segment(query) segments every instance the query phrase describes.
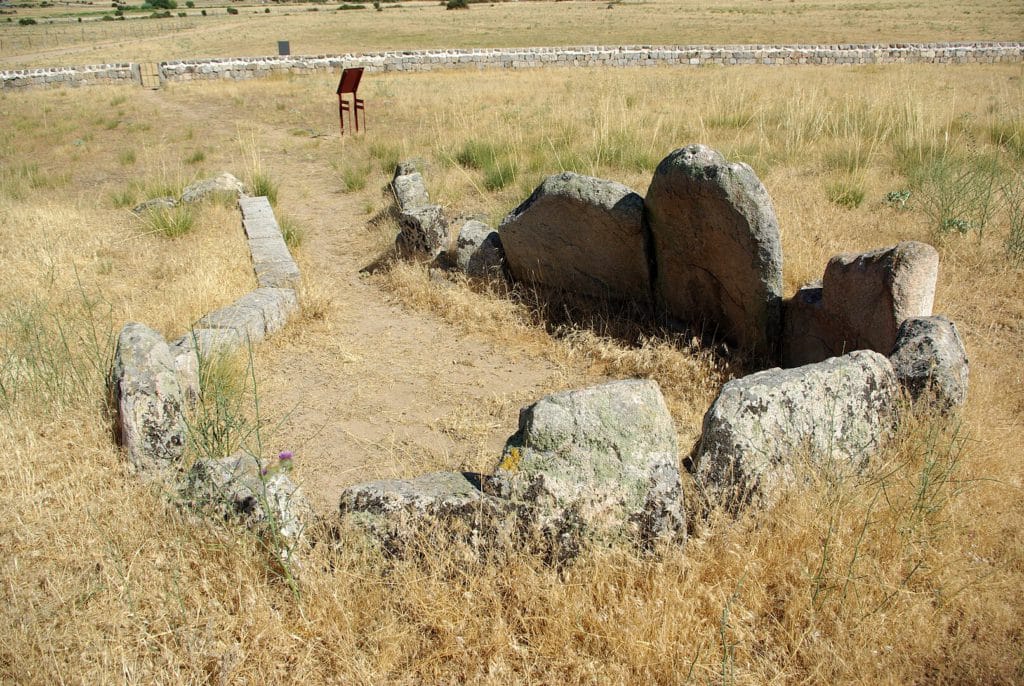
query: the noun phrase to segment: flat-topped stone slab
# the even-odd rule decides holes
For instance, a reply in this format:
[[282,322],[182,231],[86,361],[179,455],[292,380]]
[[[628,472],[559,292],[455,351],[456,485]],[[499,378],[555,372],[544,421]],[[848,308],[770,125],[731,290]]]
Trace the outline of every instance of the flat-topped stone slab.
[[301,280],[301,274],[298,267],[294,261],[283,261],[279,262],[266,262],[254,265],[254,271],[260,288],[285,288],[292,289],[297,288]]
[[290,314],[298,308],[297,296],[292,289],[260,288],[241,297],[232,304],[209,313],[196,322],[196,328],[223,329],[236,331],[243,342],[257,343],[263,340],[267,334],[275,332],[284,326]]
[[248,242],[253,263],[258,264],[270,262],[292,262],[294,261],[288,248],[283,238],[279,234],[276,236],[250,239]]
[[239,204],[243,220],[243,226],[248,239],[264,239],[283,238],[271,205],[265,196],[253,197],[255,198],[244,197],[240,199]]

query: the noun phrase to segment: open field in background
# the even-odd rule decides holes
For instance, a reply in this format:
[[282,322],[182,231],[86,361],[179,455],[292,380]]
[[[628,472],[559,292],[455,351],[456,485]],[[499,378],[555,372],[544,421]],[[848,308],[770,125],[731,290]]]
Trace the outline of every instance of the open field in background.
[[[1019,0],[981,0],[965,3],[946,0],[834,2],[745,0],[710,3],[697,0],[659,0],[615,2],[612,10],[607,2],[518,2],[473,4],[469,11],[449,11],[435,2],[383,3],[384,11],[376,12],[368,1],[364,10],[335,10],[341,3],[293,5],[233,5],[240,13],[228,16],[225,7],[199,0],[194,9],[187,9],[183,0],[169,19],[143,19],[150,11],[128,12],[129,20],[112,22],[86,16],[81,23],[65,16],[75,8],[18,9],[18,14],[0,16],[0,68],[9,68],[277,54],[277,40],[290,40],[292,54],[337,54],[397,49],[611,44],[853,43],[906,41],[1019,40],[1024,37],[1024,3]],[[42,22],[35,26],[18,26],[23,15]],[[77,11],[111,10],[98,4]],[[45,17],[56,14],[52,24]]]
[[[159,92],[107,87],[0,95],[0,267],[8,276],[0,295],[0,445],[6,457],[0,476],[1,593],[0,679],[14,682],[315,683],[1013,683],[1024,679],[1024,507],[1021,503],[1024,392],[1018,355],[1024,335],[1024,179],[1024,69],[1020,65],[983,67],[758,68],[536,71],[367,76],[364,86],[368,132],[339,139],[331,77],[174,86]],[[971,398],[960,425],[952,429],[912,422],[863,478],[813,483],[756,520],[712,516],[683,551],[643,560],[623,551],[595,551],[567,570],[555,571],[528,556],[503,564],[475,564],[447,551],[390,565],[358,546],[310,553],[297,598],[267,564],[268,552],[228,524],[196,523],[128,474],[111,442],[103,385],[112,337],[131,318],[177,337],[197,315],[227,302],[252,285],[236,211],[215,203],[197,209],[191,232],[169,239],[124,208],[223,169],[251,181],[260,170],[279,188],[278,217],[298,217],[307,237],[346,231],[361,263],[370,264],[394,237],[384,188],[399,158],[421,157],[432,198],[454,213],[500,220],[547,174],[566,169],[622,181],[643,194],[656,163],[673,148],[698,141],[752,164],[772,194],[783,231],[786,293],[820,274],[829,255],[916,239],[936,243],[942,257],[935,309],[957,322],[972,360]],[[637,374],[661,381],[687,451],[727,359],[658,337],[636,347],[585,329],[550,335],[527,307],[458,284],[441,287],[420,267],[399,265],[371,279],[405,307],[438,312],[454,328],[548,358],[568,382]],[[317,347],[348,320],[317,281],[320,256],[298,247],[314,312],[256,353],[256,375],[265,398],[290,382],[262,364],[295,337]],[[346,226],[319,207],[326,197],[356,209],[362,220]],[[484,15],[477,6],[452,21]]]

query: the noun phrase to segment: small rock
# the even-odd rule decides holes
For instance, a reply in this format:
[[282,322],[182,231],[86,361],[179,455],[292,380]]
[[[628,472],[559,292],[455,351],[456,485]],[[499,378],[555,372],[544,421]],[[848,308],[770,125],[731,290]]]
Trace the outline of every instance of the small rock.
[[448,224],[442,209],[439,205],[427,205],[408,211],[399,212],[398,220],[401,230],[396,239],[396,247],[400,255],[406,258],[421,258],[434,259],[448,244]]
[[247,453],[241,452],[222,459],[199,458],[193,465],[185,482],[182,495],[187,502],[200,509],[211,508],[226,517],[240,517],[249,525],[270,536],[284,559],[291,561],[304,537],[306,523],[313,511],[302,491],[285,472],[266,469],[271,466],[272,460],[259,460]]
[[940,315],[928,317],[914,317],[907,319],[901,324],[890,360],[895,370],[896,376],[915,402],[947,412],[965,404],[967,399],[969,375],[969,363],[964,345],[954,323]]
[[790,370],[771,369],[727,382],[704,418],[701,438],[694,460],[695,481],[713,499],[733,509],[750,502],[768,505],[799,476],[800,460],[806,459],[816,467],[861,469],[895,427],[899,412],[899,385],[890,362],[874,351],[860,351]]
[[186,425],[184,419],[184,399],[168,346],[160,334],[140,323],[127,323],[119,334],[111,376],[112,392],[117,414],[118,441],[127,449],[129,460],[140,471],[157,472],[178,466],[186,446]]
[[485,494],[466,475],[456,472],[439,472],[408,480],[386,480],[359,484],[346,489],[340,497],[340,515],[354,522],[391,554],[402,554],[410,543],[439,526],[480,551],[507,544],[515,530],[512,504]]
[[420,173],[426,163],[421,159],[405,159],[397,163],[393,178],[415,174]]
[[619,183],[568,172],[546,177],[534,193],[502,221],[499,230],[510,273],[517,280],[594,297],[633,301],[649,305],[651,299],[649,270],[643,225],[643,199],[629,188]]
[[216,194],[222,194],[226,196],[232,196],[236,199],[245,194],[244,186],[241,181],[229,173],[223,172],[216,177],[198,181],[186,187],[182,194],[181,202],[188,204],[201,202]]
[[645,547],[657,540],[684,540],[685,528],[677,460],[678,452],[674,426],[656,381],[628,380],[548,396],[520,412],[519,431],[508,440],[501,460],[486,489],[519,505],[521,518],[544,535],[558,557],[572,557],[586,539],[611,540],[626,539]]
[[135,206],[131,211],[137,215],[141,215],[152,210],[167,209],[171,209],[177,206],[178,202],[174,197],[157,197],[145,201]]
[[480,221],[470,220],[463,225],[456,240],[455,263],[458,269],[471,276],[482,277],[500,273],[504,265],[505,259],[503,247],[498,232]]

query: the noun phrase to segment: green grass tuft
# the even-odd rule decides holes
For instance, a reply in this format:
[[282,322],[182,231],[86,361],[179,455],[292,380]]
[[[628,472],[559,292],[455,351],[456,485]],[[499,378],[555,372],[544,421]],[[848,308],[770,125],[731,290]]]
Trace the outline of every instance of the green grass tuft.
[[278,185],[265,173],[261,171],[253,174],[251,179],[250,186],[254,196],[266,196],[271,205],[276,205],[278,197]]
[[155,208],[147,211],[143,218],[146,224],[152,232],[168,238],[173,238],[181,236],[189,232],[194,228],[196,219],[194,209],[189,205],[180,205],[170,208]]

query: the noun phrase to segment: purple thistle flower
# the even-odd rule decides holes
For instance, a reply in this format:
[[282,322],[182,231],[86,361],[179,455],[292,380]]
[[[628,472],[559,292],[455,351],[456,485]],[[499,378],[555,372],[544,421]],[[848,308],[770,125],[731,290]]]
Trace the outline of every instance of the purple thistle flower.
[[290,461],[293,457],[293,453],[290,451],[281,451],[278,456],[279,460],[283,462]]

